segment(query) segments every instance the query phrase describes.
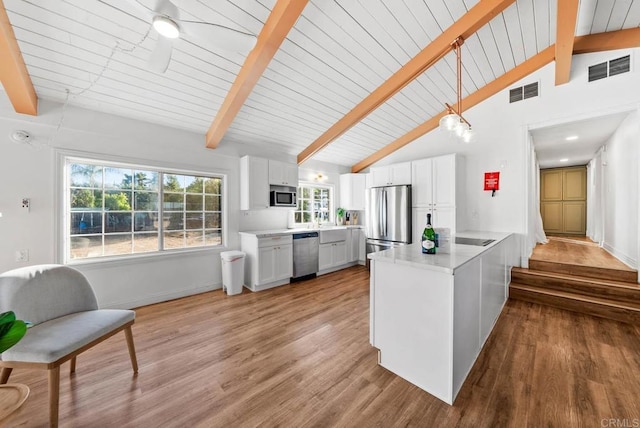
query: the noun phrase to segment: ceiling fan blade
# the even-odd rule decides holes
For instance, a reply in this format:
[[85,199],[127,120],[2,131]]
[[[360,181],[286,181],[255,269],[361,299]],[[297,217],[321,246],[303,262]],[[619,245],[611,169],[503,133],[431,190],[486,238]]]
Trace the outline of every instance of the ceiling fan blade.
[[148,67],[152,70],[159,73],[164,73],[167,69],[171,58],[173,46],[173,42],[169,39],[159,35],[156,45],[149,58],[148,63]]
[[255,45],[257,39],[254,35],[223,26],[204,22],[184,21],[180,21],[181,28],[188,38],[197,39],[202,47],[215,46],[230,52],[238,52],[245,53],[250,51]]
[[179,20],[179,9],[169,0],[158,0],[154,9],[155,13],[166,16],[174,20]]

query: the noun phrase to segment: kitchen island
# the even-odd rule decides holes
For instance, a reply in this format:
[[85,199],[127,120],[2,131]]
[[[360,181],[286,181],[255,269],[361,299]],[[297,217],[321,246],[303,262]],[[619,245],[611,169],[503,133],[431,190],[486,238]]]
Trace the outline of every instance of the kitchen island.
[[452,404],[487,338],[507,298],[511,266],[518,260],[516,238],[513,234],[486,232],[466,232],[455,235],[459,237],[493,239],[487,246],[462,245],[451,242],[448,253],[422,254],[419,243],[370,254],[371,264],[370,287],[370,343],[379,350],[379,364],[447,403]]

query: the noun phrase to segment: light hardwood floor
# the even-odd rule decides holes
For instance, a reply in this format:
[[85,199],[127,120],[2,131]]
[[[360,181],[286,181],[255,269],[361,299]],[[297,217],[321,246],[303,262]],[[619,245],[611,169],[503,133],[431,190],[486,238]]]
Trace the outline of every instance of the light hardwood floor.
[[[315,279],[256,293],[229,296],[217,291],[137,309],[134,333],[140,368],[139,376],[133,378],[123,335],[114,337],[79,356],[76,374],[70,377],[66,363],[61,374],[60,427],[243,427],[418,426],[499,427],[503,426],[560,427],[570,426],[601,427],[602,419],[640,420],[640,331],[639,327],[518,301],[509,301],[452,408],[376,364],[377,351],[369,345],[369,296],[368,271],[355,267]],[[28,384],[32,393],[24,406],[4,422],[4,426],[39,427],[47,424],[47,382],[44,373],[15,370],[10,381]]]
[[615,269],[625,271],[634,271],[634,270],[587,238],[575,238],[548,236],[548,244],[537,244],[534,249],[530,260],[548,261],[553,262],[586,266]]

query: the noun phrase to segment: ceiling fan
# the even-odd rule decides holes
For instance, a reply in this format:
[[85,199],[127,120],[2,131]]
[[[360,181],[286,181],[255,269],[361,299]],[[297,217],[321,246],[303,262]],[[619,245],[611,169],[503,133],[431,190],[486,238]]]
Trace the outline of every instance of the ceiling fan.
[[180,19],[180,13],[178,7],[169,0],[156,0],[155,6],[152,10],[138,0],[130,0],[131,4],[141,11],[159,35],[156,45],[150,56],[148,63],[149,68],[160,73],[164,73],[169,65],[172,53],[174,40],[184,36],[189,39],[196,40],[203,46],[212,45],[230,52],[247,52],[255,46],[256,36],[242,31],[221,25],[208,22]]

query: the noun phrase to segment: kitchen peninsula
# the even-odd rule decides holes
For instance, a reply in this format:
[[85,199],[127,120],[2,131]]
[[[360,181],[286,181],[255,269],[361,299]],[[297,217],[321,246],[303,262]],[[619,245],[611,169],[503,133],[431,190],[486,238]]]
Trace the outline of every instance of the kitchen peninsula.
[[371,264],[370,291],[370,343],[379,350],[379,364],[447,403],[452,404],[491,330],[508,296],[508,285],[514,256],[517,252],[516,236],[510,233],[466,232],[455,235],[459,237],[489,239],[495,240],[486,246],[464,245],[452,242],[448,253],[422,254],[419,243],[370,254]]

